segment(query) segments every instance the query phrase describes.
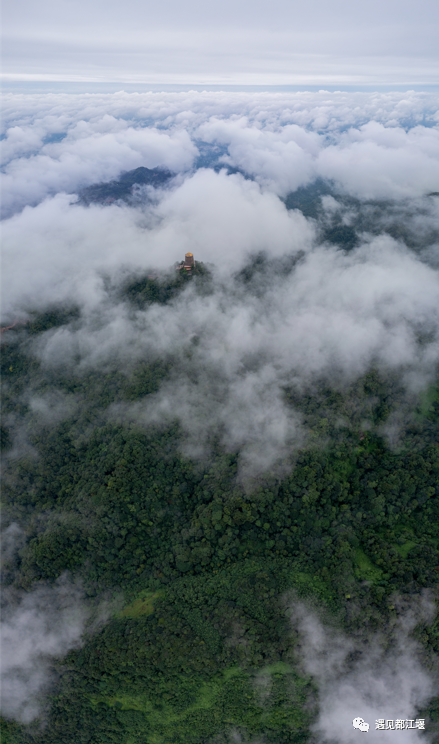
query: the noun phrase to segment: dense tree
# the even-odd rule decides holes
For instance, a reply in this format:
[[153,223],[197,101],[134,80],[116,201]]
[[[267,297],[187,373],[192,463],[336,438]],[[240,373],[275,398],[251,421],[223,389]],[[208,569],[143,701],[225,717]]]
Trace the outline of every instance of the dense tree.
[[[299,408],[315,438],[297,455],[288,475],[260,479],[249,493],[237,482],[238,453],[225,453],[218,445],[204,466],[179,454],[179,426],[145,429],[109,423],[100,413],[111,402],[135,401],[155,392],[172,368],[172,360],[137,363],[128,375],[116,369],[78,374],[69,369],[43,370],[33,352],[30,337],[60,323],[75,322],[71,315],[53,312],[32,320],[29,327],[8,331],[3,353],[5,426],[1,445],[10,452],[15,431],[30,445],[5,462],[4,510],[10,521],[17,521],[26,532],[26,545],[3,570],[6,586],[29,589],[38,581],[52,582],[66,571],[81,577],[91,597],[107,590],[124,593],[126,606],[81,648],[57,663],[58,681],[47,711],[44,730],[5,721],[4,741],[19,744],[30,742],[125,742],[219,742],[235,729],[246,740],[261,736],[274,743],[307,741],[309,725],[316,713],[316,692],[310,680],[300,675],[294,660],[295,638],[284,613],[289,596],[309,597],[349,631],[364,625],[385,630],[393,612],[392,595],[411,595],[439,583],[439,464],[437,388],[432,388],[406,430],[406,444],[398,451],[390,451],[378,431],[398,400],[398,381],[382,378],[374,369],[344,394],[324,388],[299,395],[286,389],[285,399]],[[62,421],[36,424],[22,391],[75,395],[80,403]],[[133,303],[168,302],[188,278],[180,276],[164,287],[149,278],[125,288],[127,298]],[[439,652],[439,623],[419,630],[419,639],[429,654]],[[336,423],[338,415],[351,411],[352,427],[341,429]],[[362,432],[357,424],[367,410],[371,430]],[[437,700],[424,715],[437,718]]]

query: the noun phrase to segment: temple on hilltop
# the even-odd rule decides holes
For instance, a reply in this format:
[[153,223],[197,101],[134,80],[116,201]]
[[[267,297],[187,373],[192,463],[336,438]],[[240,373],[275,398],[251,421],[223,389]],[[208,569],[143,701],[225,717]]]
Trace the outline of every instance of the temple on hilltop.
[[186,252],[184,261],[180,262],[177,266],[177,270],[185,270],[190,275],[192,270],[195,266],[195,262],[194,257],[192,253],[187,253]]

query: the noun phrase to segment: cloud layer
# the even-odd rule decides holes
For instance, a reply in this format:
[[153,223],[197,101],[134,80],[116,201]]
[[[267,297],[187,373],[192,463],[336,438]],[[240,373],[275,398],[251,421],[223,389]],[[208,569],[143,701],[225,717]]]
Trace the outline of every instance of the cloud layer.
[[[45,333],[33,347],[44,366],[66,365],[77,370],[119,368],[127,372],[137,360],[172,359],[173,372],[157,393],[130,407],[112,408],[109,415],[147,425],[178,420],[185,433],[183,448],[187,455],[204,455],[216,436],[229,451],[240,450],[243,467],[258,472],[266,470],[304,439],[299,416],[285,401],[284,389],[293,388],[299,393],[312,390],[322,381],[341,390],[372,367],[399,375],[406,387],[417,393],[433,378],[439,358],[439,275],[434,269],[387,235],[365,241],[356,249],[345,253],[332,246],[314,245],[304,218],[280,211],[279,222],[269,223],[277,233],[279,255],[295,253],[295,265],[286,273],[274,272],[269,261],[249,286],[238,275],[229,275],[234,262],[233,249],[225,268],[216,272],[214,290],[206,295],[197,293],[195,283],[168,305],[155,304],[146,309],[133,311],[125,302],[115,302],[105,291],[103,279],[98,286],[85,281],[80,292],[82,271],[73,285],[74,265],[71,269],[69,298],[84,301],[82,322]],[[259,234],[239,232],[241,249],[246,239],[250,247],[264,237],[260,224]],[[161,246],[167,245],[160,231],[169,230],[165,223],[152,238]],[[215,221],[211,220],[212,241],[218,241]],[[301,237],[296,244],[290,240],[289,229]],[[229,179],[222,175],[212,177],[229,184]],[[258,225],[255,209],[253,227]]]
[[331,6],[321,0],[305,4],[275,0],[269,7],[262,3],[253,3],[250,10],[246,2],[224,2],[219,7],[192,0],[183,4],[170,0],[156,6],[146,6],[138,0],[128,0],[123,9],[118,3],[97,1],[91,6],[80,0],[74,6],[53,4],[48,0],[42,0],[37,13],[29,0],[23,0],[18,7],[13,4],[5,9],[4,74],[13,79],[114,80],[154,83],[285,84],[422,84],[437,84],[438,57],[435,30],[437,26],[437,4],[430,0],[418,0],[417,4],[403,0],[396,7],[392,0],[372,0],[366,5],[339,0]]
[[[438,198],[424,195],[439,188],[439,130],[434,98],[422,94],[320,94],[171,94],[15,97],[6,106],[5,179],[9,186],[8,219],[3,221],[5,287],[3,301],[7,321],[54,303],[78,304],[82,314],[80,323],[44,334],[36,350],[44,364],[79,363],[79,369],[117,364],[128,373],[133,360],[172,356],[175,372],[159,392],[124,414],[144,423],[178,419],[185,432],[185,452],[196,453],[216,435],[227,449],[241,449],[243,463],[265,469],[303,439],[299,416],[284,401],[284,388],[308,389],[319,380],[338,385],[352,382],[372,365],[397,373],[408,387],[417,391],[433,377],[439,360]],[[125,278],[157,267],[163,274],[188,251],[213,266],[214,289],[206,296],[189,287],[171,303],[136,311],[115,295],[114,287]],[[74,195],[82,185],[116,177],[120,171],[141,165],[170,168],[176,175],[171,185],[136,207],[123,204],[81,206]],[[332,192],[317,198],[313,220],[285,207],[283,197],[318,180],[332,185]],[[356,242],[348,252],[324,240],[325,230],[333,224],[352,229]],[[248,284],[238,274],[245,265],[250,271],[259,254],[267,262]]]
[[330,94],[324,91],[316,94],[235,94],[215,93],[82,95],[6,96],[4,112],[3,164],[4,215],[8,215],[27,204],[34,205],[46,196],[62,191],[72,193],[94,182],[115,178],[119,173],[142,165],[166,167],[173,171],[185,172],[193,166],[201,143],[205,141],[227,149],[224,162],[244,170],[266,188],[282,195],[319,177],[334,179],[341,188],[362,198],[389,198],[414,197],[439,188],[437,179],[439,152],[437,96],[423,94]]

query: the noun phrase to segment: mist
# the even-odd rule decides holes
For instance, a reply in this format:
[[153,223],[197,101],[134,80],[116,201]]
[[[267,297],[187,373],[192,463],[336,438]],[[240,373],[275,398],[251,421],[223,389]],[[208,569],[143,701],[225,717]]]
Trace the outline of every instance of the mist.
[[52,583],[37,581],[25,589],[12,580],[24,551],[28,537],[25,530],[15,522],[11,522],[1,533],[1,567],[4,584],[2,591],[2,618],[0,626],[0,643],[2,651],[1,676],[1,715],[27,725],[39,718],[41,724],[47,711],[47,700],[63,668],[63,660],[69,651],[78,649],[107,622],[120,602],[120,598],[115,602],[102,595],[90,599],[81,580],[65,572]]
[[397,742],[425,742],[425,733],[414,728],[390,731],[376,729],[377,720],[411,721],[410,726],[414,727],[419,712],[437,690],[437,669],[427,669],[421,648],[411,634],[417,624],[423,622],[428,626],[434,619],[436,608],[432,598],[425,594],[409,601],[394,597],[394,613],[385,637],[378,633],[372,634],[364,628],[356,635],[343,635],[321,620],[313,610],[302,603],[295,602],[289,612],[293,628],[298,632],[297,656],[304,671],[312,677],[318,687],[319,709],[318,718],[312,729],[317,741],[350,744],[358,741],[361,732],[353,728],[353,720],[360,717],[369,724],[368,737],[377,742],[387,741],[389,736]]
[[79,648],[82,644],[85,631],[92,614],[84,599],[84,593],[80,584],[72,582],[67,576],[62,576],[51,586],[37,586],[27,593],[4,590],[3,595],[4,608],[2,613],[1,636],[2,656],[1,673],[2,695],[1,711],[3,716],[28,724],[43,714],[47,695],[56,678],[54,662],[66,655],[68,651]]
[[[269,256],[263,269],[250,283],[243,282],[239,271],[228,277],[223,265],[213,272],[214,287],[208,294],[198,293],[196,281],[168,304],[153,304],[145,309],[133,309],[128,303],[116,299],[99,273],[74,276],[75,268],[61,276],[54,301],[68,276],[68,300],[83,300],[81,320],[46,332],[29,345],[45,370],[61,367],[83,374],[90,370],[120,369],[125,375],[140,360],[171,360],[172,372],[159,391],[132,405],[116,403],[106,411],[111,421],[134,422],[143,427],[179,423],[183,431],[182,450],[189,456],[205,456],[217,436],[227,451],[239,450],[243,468],[262,473],[306,441],[307,432],[301,425],[301,416],[285,399],[286,388],[309,394],[322,382],[342,391],[374,366],[384,375],[395,374],[409,393],[416,395],[434,380],[438,362],[439,278],[436,269],[387,235],[366,239],[355,249],[345,253],[332,246],[315,244],[313,233],[301,215],[290,216],[279,208],[280,226],[273,217],[272,227],[281,233],[283,219],[286,231],[278,237],[280,259],[286,244],[296,242],[296,250],[287,254],[294,264],[284,273],[273,271]],[[47,416],[47,408],[35,392],[32,410],[34,418]],[[247,234],[239,234],[242,243],[247,239],[249,247],[264,236],[253,234],[254,221]],[[167,225],[152,232],[150,241],[165,244]],[[296,229],[290,237],[286,228],[296,220]],[[232,255],[226,267],[232,271],[234,259]],[[220,242],[217,230],[211,238]],[[250,268],[257,258],[249,256]],[[225,181],[225,176],[213,176]]]
[[[67,364],[79,374],[89,369],[121,369],[126,376],[139,360],[172,359],[173,371],[158,392],[133,405],[114,404],[107,411],[108,417],[148,426],[178,421],[184,434],[181,446],[186,455],[205,456],[215,436],[228,451],[240,450],[243,470],[265,471],[307,440],[300,413],[285,402],[285,389],[311,393],[319,381],[342,390],[374,367],[383,375],[397,375],[409,395],[417,395],[435,378],[439,357],[439,199],[433,194],[438,187],[439,133],[433,97],[423,94],[321,94],[156,94],[96,96],[42,96],[35,99],[16,97],[16,110],[6,106],[4,253],[3,311],[6,324],[53,305],[79,307],[79,320],[39,335],[28,347],[46,369]],[[175,270],[172,265],[189,251],[209,268],[213,280],[207,293],[195,281],[170,302],[136,309],[120,296],[119,287],[130,278],[158,271],[157,283],[166,282]],[[86,185],[117,178],[120,172],[140,166],[165,168],[175,174],[167,186],[145,189],[143,201],[84,205],[77,196]],[[341,228],[352,231],[349,245],[330,237]],[[312,209],[298,208],[301,193],[312,195]],[[247,271],[254,274],[250,282],[242,279]]]

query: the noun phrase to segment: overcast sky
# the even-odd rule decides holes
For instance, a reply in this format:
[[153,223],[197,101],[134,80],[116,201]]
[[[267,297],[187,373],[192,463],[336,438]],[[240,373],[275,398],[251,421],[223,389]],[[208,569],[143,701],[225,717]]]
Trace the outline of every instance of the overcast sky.
[[7,80],[94,81],[146,83],[217,84],[381,86],[398,85],[428,86],[439,82],[439,57],[437,39],[439,4],[436,0],[370,0],[366,4],[347,0],[273,0],[269,3],[258,0],[224,0],[220,3],[170,0],[158,2],[131,0],[121,3],[114,0],[38,0],[5,0],[3,8],[4,46],[3,78]]

